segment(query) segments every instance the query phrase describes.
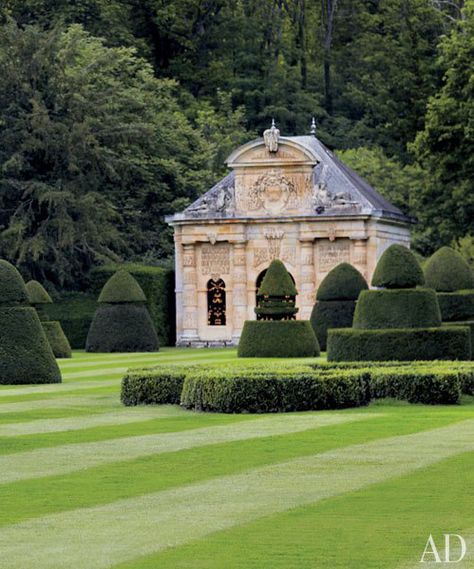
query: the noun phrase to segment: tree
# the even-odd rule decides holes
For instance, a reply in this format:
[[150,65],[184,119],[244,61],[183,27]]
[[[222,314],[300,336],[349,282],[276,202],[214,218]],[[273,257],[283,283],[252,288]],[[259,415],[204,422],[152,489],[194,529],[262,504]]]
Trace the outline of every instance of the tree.
[[154,78],[152,68],[129,48],[107,48],[101,39],[92,37],[76,24],[65,30],[58,27],[45,31],[33,26],[19,27],[10,21],[0,32],[0,205],[0,255],[16,262],[25,273],[40,280],[71,284],[81,278],[91,265],[101,259],[117,260],[119,255],[139,256],[147,252],[153,259],[170,253],[171,245],[166,232],[160,231],[160,217],[175,210],[174,204],[190,203],[210,183],[213,174],[205,168],[209,158],[208,144],[179,109],[176,83]]
[[468,0],[464,12],[464,17],[440,45],[439,67],[444,70],[443,85],[438,93],[430,99],[425,120],[426,126],[417,136],[413,149],[420,163],[430,175],[430,183],[418,193],[418,207],[424,228],[423,250],[428,254],[441,245],[449,245],[452,241],[474,232],[474,83],[472,79],[474,71],[474,0]]
[[426,174],[419,165],[404,165],[395,158],[389,158],[380,147],[369,148],[365,147],[337,151],[338,157],[364,178],[382,195],[389,201],[402,210],[405,214],[417,217],[419,213],[416,209],[417,202],[416,195],[426,182]]

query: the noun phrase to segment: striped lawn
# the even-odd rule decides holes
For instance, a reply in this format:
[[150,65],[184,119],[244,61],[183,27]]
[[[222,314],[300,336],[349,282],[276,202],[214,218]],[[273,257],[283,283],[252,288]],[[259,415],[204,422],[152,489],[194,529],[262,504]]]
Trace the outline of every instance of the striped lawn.
[[469,544],[468,558],[457,567],[474,567],[474,403],[467,398],[459,407],[431,407],[379,402],[367,408],[333,412],[235,416],[189,412],[173,406],[123,408],[119,401],[120,378],[128,367],[196,363],[225,365],[235,360],[235,350],[192,350],[168,348],[157,354],[74,354],[73,360],[60,360],[65,382],[54,386],[0,387],[0,567],[8,569],[110,568],[121,569],[224,569],[386,568],[409,569],[417,566],[429,533],[442,540],[442,533],[461,533]]

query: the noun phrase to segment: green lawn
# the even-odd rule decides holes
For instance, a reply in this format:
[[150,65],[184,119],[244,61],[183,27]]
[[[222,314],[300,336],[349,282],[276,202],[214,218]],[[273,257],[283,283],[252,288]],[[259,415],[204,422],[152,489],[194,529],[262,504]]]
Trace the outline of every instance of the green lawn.
[[162,363],[228,363],[235,359],[235,350],[165,349],[157,354],[74,354],[74,359],[61,361],[64,382],[60,385],[0,387],[0,567],[7,569],[317,569],[405,569],[439,565],[418,563],[430,533],[441,543],[443,533],[461,533],[468,543],[468,556],[455,567],[474,567],[474,401],[466,398],[461,406],[433,407],[378,402],[365,409],[273,415],[229,415],[194,413],[171,406],[123,408],[119,400],[120,380],[127,368]]

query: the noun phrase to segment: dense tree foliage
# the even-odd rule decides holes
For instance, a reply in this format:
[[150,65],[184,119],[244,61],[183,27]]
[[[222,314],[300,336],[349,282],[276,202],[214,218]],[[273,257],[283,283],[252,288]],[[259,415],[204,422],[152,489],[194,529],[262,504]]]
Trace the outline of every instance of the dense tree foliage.
[[177,0],[5,0],[0,7],[0,42],[0,254],[16,262],[33,278],[70,284],[101,258],[145,259],[153,263],[172,255],[171,234],[160,219],[190,202],[223,173],[225,155],[236,145],[262,132],[274,116],[283,134],[306,134],[312,116],[316,116],[319,137],[397,206],[421,220],[414,234],[414,246],[423,254],[474,234],[473,90],[474,0]]

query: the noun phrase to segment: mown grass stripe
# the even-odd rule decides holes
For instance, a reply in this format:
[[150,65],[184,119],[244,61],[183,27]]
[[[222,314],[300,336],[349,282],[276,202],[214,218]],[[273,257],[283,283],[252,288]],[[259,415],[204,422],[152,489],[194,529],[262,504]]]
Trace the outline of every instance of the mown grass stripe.
[[353,446],[248,471],[243,473],[100,506],[41,517],[15,525],[3,527],[0,531],[0,548],[3,562],[8,568],[35,569],[104,569],[129,560],[186,543],[218,531],[299,506],[313,503],[412,472],[458,454],[474,450],[474,419],[440,429]]
[[61,369],[68,369],[74,367],[91,367],[105,365],[109,362],[122,363],[130,362],[134,363],[138,362],[143,367],[150,365],[150,362],[171,362],[176,360],[183,361],[197,361],[201,359],[206,359],[211,358],[218,361],[222,359],[234,358],[234,354],[225,351],[215,354],[209,354],[206,350],[200,353],[174,354],[133,354],[129,356],[125,356],[121,354],[111,358],[104,358],[87,360],[81,359],[61,360],[59,363]]
[[365,420],[378,415],[321,413],[309,415],[277,416],[249,420],[235,425],[224,425],[195,429],[172,433],[166,433],[120,438],[98,442],[64,445],[18,453],[4,455],[0,457],[0,485],[17,481],[68,473],[104,464],[125,460],[129,460],[154,454],[167,453],[203,446],[247,439],[288,434],[330,425],[359,420]]
[[95,397],[85,397],[75,396],[67,397],[52,397],[45,399],[36,399],[28,401],[8,402],[0,405],[0,414],[16,413],[34,410],[53,408],[59,409],[67,407],[68,408],[94,406],[113,407],[117,407],[118,403],[117,394],[115,393],[109,395],[102,395]]
[[167,407],[140,407],[132,409],[122,409],[109,413],[103,413],[86,416],[72,417],[57,419],[45,419],[4,425],[0,425],[0,436],[13,437],[26,435],[73,431],[113,425],[121,425],[150,420],[155,419],[163,419],[173,417],[190,415],[189,413],[179,407],[165,406]]
[[101,387],[105,386],[116,385],[120,383],[121,376],[117,379],[108,379],[93,381],[89,381],[84,383],[78,382],[42,385],[18,387],[7,389],[0,391],[0,399],[4,397],[21,397],[22,395],[39,394],[46,394],[53,393],[53,394],[75,390],[92,389],[96,387]]

